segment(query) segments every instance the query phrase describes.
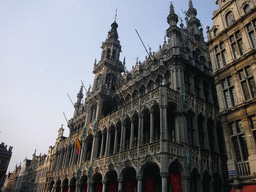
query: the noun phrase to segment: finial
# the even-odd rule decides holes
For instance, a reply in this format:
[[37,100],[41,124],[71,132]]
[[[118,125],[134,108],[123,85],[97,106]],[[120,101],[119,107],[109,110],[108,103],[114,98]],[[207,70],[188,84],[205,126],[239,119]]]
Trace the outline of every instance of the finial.
[[116,8],[115,21],[116,23],[117,15],[117,8]]
[[189,9],[193,9],[193,5],[192,0],[189,0]]
[[174,14],[175,13],[173,4],[172,3],[171,1],[170,10],[170,14]]

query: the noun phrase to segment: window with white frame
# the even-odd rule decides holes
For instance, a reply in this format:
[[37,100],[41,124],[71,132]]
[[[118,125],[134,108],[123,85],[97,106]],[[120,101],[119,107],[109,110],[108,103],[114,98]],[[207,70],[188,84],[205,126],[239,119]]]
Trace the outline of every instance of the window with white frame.
[[250,37],[251,42],[253,47],[256,48],[256,20],[252,21],[247,25],[247,30]]
[[225,99],[226,107],[229,108],[234,107],[232,106],[237,105],[238,102],[237,101],[236,93],[234,87],[233,81],[231,76],[228,77],[222,80],[222,82],[223,94]]
[[241,33],[239,32],[241,31],[237,31],[235,34],[230,36],[230,41],[233,53],[235,59],[244,54],[244,47]]
[[230,124],[230,134],[234,150],[236,157],[237,162],[246,161],[248,160],[248,156],[249,156],[247,147],[246,138],[245,136],[243,127],[241,119],[237,121]]
[[255,97],[256,95],[256,87],[253,75],[251,70],[250,67],[246,67],[238,72],[240,81],[243,91],[245,99],[246,100],[248,100]]
[[225,46],[223,42],[222,42],[216,46],[215,47],[215,53],[218,66],[220,68],[224,67],[226,64],[227,58],[226,53]]

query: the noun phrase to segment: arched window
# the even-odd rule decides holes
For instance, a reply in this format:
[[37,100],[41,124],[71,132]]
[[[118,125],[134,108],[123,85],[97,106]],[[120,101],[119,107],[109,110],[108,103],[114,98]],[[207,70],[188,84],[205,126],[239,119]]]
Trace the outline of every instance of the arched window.
[[219,32],[218,29],[219,28],[215,28],[213,32],[215,37],[216,36],[217,36]]
[[116,60],[115,59],[116,55],[116,51],[117,50],[113,49],[112,54],[112,59]]
[[232,24],[234,24],[232,23],[236,20],[235,19],[233,12],[229,11],[231,12],[229,12],[226,14],[226,18],[227,26],[230,26]]
[[110,74],[107,74],[106,80],[106,84],[108,89],[115,90],[116,82],[116,76],[112,73],[108,73]]
[[244,9],[245,14],[246,14],[251,10],[249,5],[247,4],[246,4],[243,9]]
[[107,50],[107,56],[105,57],[110,58],[110,52],[111,52],[109,48]]

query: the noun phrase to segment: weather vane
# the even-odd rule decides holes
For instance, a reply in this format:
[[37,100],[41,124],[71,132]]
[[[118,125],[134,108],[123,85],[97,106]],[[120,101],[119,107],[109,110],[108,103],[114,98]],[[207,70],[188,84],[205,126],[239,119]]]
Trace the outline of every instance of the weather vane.
[[117,10],[116,8],[115,20],[116,22],[117,16]]

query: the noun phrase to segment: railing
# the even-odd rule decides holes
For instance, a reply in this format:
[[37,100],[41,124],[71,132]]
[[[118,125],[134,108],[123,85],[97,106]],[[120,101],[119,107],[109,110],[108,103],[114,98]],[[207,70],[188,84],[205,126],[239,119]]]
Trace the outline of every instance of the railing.
[[249,176],[251,174],[249,162],[247,161],[243,161],[245,162],[240,162],[236,164],[238,173],[240,176]]
[[169,142],[168,145],[168,152],[172,154],[173,155],[179,156],[183,156],[184,155],[183,150],[183,145],[175,143]]
[[149,154],[153,155],[159,152],[160,152],[160,142],[158,142],[160,141],[156,142],[144,145],[145,146],[140,147],[140,156],[146,156],[149,152]]

